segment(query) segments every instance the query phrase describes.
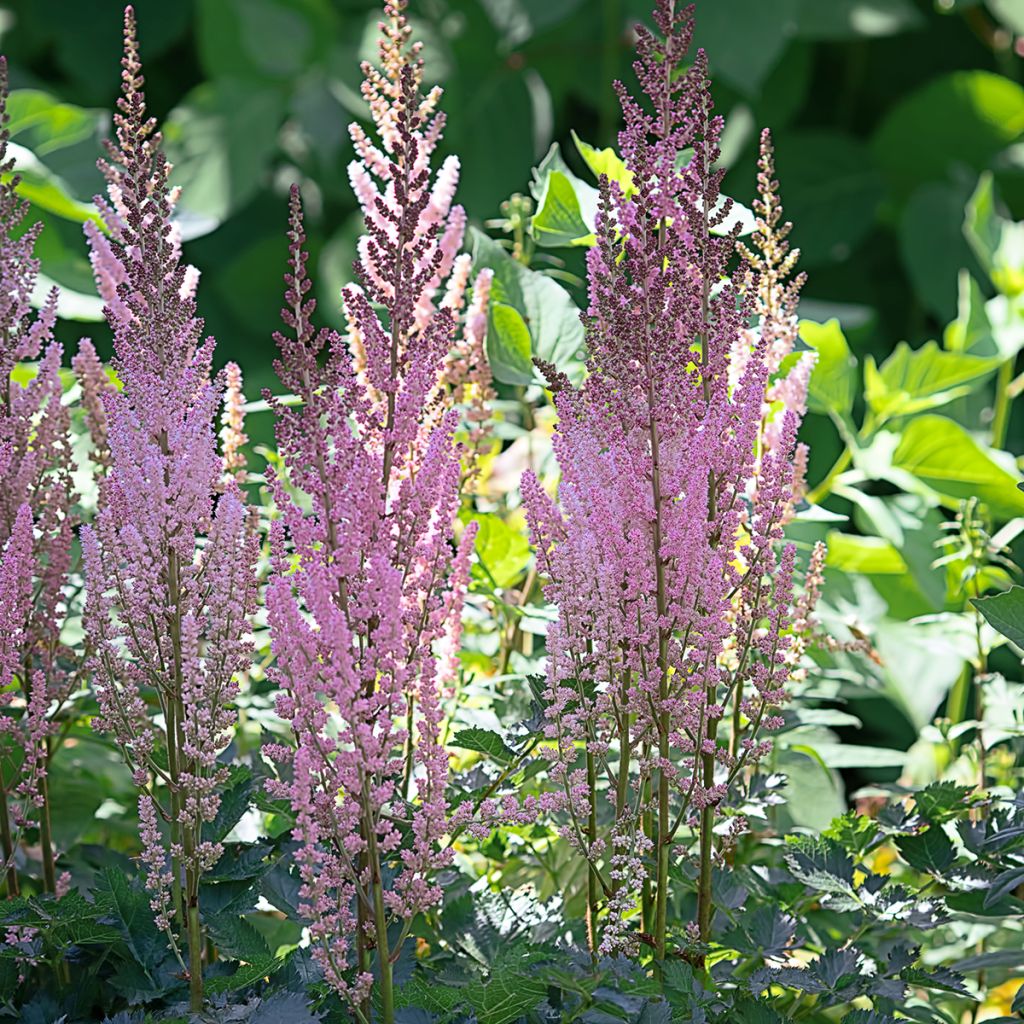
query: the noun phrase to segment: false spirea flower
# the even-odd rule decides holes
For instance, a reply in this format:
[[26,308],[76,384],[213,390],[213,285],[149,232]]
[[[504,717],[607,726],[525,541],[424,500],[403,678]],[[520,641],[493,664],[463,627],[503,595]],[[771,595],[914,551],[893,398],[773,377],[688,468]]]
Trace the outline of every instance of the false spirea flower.
[[[385,4],[378,49],[380,67],[364,62],[362,88],[376,132],[375,142],[357,122],[349,127],[357,158],[348,165],[349,177],[367,228],[358,243],[357,273],[370,300],[400,311],[402,346],[421,334],[437,337],[435,326],[443,321],[438,308],[449,312],[456,329],[443,331],[447,351],[441,365],[431,365],[430,398],[422,404],[436,410],[434,418],[425,420],[422,444],[443,409],[454,403],[465,407],[471,453],[482,439],[488,401],[493,398],[492,379],[485,353],[487,311],[492,271],[485,268],[472,277],[472,258],[459,252],[465,236],[466,213],[454,200],[460,169],[458,156],[448,155],[435,175],[431,173],[431,158],[442,136],[446,115],[437,108],[442,92],[437,85],[424,93],[421,44],[410,41],[411,31],[405,16],[406,0]],[[371,327],[369,338],[364,333],[363,295],[358,285],[350,285],[344,292],[349,344],[358,370],[376,404],[387,404],[385,381],[368,376],[371,362],[384,371],[391,368],[371,347],[378,341]],[[408,264],[402,269],[393,263],[399,251]]]
[[94,525],[81,530],[88,592],[84,615],[100,712],[94,727],[115,736],[144,798],[141,802],[150,878],[164,879],[155,866],[153,814],[168,820],[175,876],[183,867],[190,898],[197,895],[199,877],[220,853],[201,844],[202,824],[215,818],[227,769],[219,760],[235,723],[236,676],[248,660],[247,618],[254,601],[255,541],[244,502],[233,480],[225,485],[216,434],[219,389],[211,379],[212,338],[204,339],[194,300],[195,274],[181,262],[179,234],[172,218],[175,197],[155,123],[146,113],[132,8],[126,10],[122,92],[115,117],[116,141],[107,144],[108,159],[99,164],[108,182],[107,198],[97,197],[107,233],[87,227],[98,284],[114,336],[114,366],[124,387],[100,393],[109,470],[100,483],[101,497]]
[[[429,163],[444,121],[436,109],[439,89],[423,95],[418,48],[409,46],[402,4],[386,5],[380,69],[367,65],[365,91],[378,133],[377,144],[353,127],[359,161],[350,173],[366,217],[367,233],[359,244],[361,285],[344,289],[348,337],[313,327],[299,191],[291,194],[289,263],[277,375],[300,404],[276,404],[278,443],[285,471],[271,480],[279,515],[272,528],[273,574],[266,592],[281,716],[291,725],[296,747],[273,746],[268,753],[289,768],[270,790],[290,801],[295,812],[302,904],[317,958],[332,986],[355,1004],[369,993],[372,949],[380,969],[390,971],[389,923],[409,920],[441,899],[434,873],[452,857],[442,840],[451,825],[445,794],[449,761],[441,741],[442,701],[450,685],[451,647],[468,575],[474,530],[467,528],[456,545],[453,534],[463,476],[456,391],[447,372],[468,274],[468,263],[455,260],[465,215],[451,203],[458,163],[449,159],[434,178]],[[488,277],[483,275],[475,288],[467,329],[473,353],[482,342],[482,311]],[[433,294],[456,266],[459,277],[437,304]]]
[[[636,924],[622,925],[649,867],[648,848],[666,852],[681,828],[696,824],[767,749],[759,734],[780,723],[790,646],[793,550],[780,548],[783,520],[792,503],[793,455],[802,404],[783,409],[770,446],[764,444],[766,395],[790,337],[793,291],[782,282],[792,263],[773,249],[762,263],[736,269],[736,233],[727,229],[732,203],[720,196],[719,141],[723,121],[713,113],[703,50],[681,71],[692,33],[692,11],[661,0],[654,14],[661,36],[640,27],[636,71],[646,101],[636,100],[617,84],[626,123],[618,142],[633,181],[628,188],[603,178],[594,246],[588,253],[588,377],[578,392],[547,367],[559,417],[554,449],[561,475],[557,503],[529,473],[522,488],[539,565],[559,614],[548,635],[547,734],[552,743],[551,778],[559,788],[566,835],[591,862],[616,920],[604,933],[608,952],[636,944]],[[607,842],[586,826],[596,777],[610,779],[611,821]],[[762,216],[767,231],[777,225],[774,204]],[[640,821],[646,814],[656,823],[645,837]],[[667,870],[659,866],[657,884],[667,886]]]
[[[20,826],[43,801],[42,788],[47,762],[47,737],[53,730],[53,718],[74,682],[59,659],[61,628],[66,612],[62,590],[70,564],[73,524],[70,512],[73,501],[69,415],[62,403],[61,346],[51,338],[56,315],[56,290],[51,291],[40,311],[34,311],[31,298],[39,277],[39,262],[33,250],[43,225],[23,226],[29,204],[20,197],[9,151],[7,65],[0,56],[0,169],[8,179],[0,183],[0,548],[5,549],[0,569],[4,624],[0,639],[1,703],[17,708],[16,713],[0,717],[1,742],[25,751],[16,778],[8,782],[4,800],[13,798],[12,815]],[[18,365],[36,362],[34,374],[27,367]]]

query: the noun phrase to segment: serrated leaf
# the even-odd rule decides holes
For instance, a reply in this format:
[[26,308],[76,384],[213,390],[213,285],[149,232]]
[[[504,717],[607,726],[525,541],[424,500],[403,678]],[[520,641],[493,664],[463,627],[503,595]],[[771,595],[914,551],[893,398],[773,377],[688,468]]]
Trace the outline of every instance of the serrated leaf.
[[263,963],[272,958],[263,937],[246,918],[232,914],[222,914],[207,918],[205,922],[208,936],[215,946],[225,954],[235,959],[252,963]]
[[203,840],[210,842],[222,842],[244,815],[251,805],[253,785],[251,769],[243,765],[232,765],[227,783],[222,791],[220,807],[213,822],[203,823]]
[[1013,586],[1008,590],[992,596],[975,598],[971,602],[978,611],[989,623],[992,627],[1018,647],[1024,649],[1024,586]]
[[461,730],[452,738],[451,744],[462,749],[480,752],[502,762],[511,762],[516,757],[515,753],[498,734],[490,730],[476,727]]
[[271,976],[285,965],[285,961],[268,955],[264,960],[241,964],[231,976],[219,976],[206,980],[204,987],[208,995],[215,995],[238,991],[260,982],[263,978]]
[[919,834],[902,836],[896,839],[896,845],[904,859],[917,870],[939,876],[951,866],[955,858],[955,853],[952,843],[939,825],[932,825]]
[[784,857],[787,865],[793,876],[818,892],[842,894],[851,894],[853,890],[853,862],[846,852],[834,840],[804,836],[788,836]]
[[991,887],[987,892],[985,898],[985,907],[991,907],[1000,901],[1003,897],[1012,893],[1024,882],[1024,866],[1007,869],[999,874],[993,881]]
[[139,885],[133,885],[127,876],[112,867],[100,871],[94,891],[97,909],[113,924],[118,928],[137,962],[148,972],[154,971],[167,956],[168,939],[156,926],[147,893]]

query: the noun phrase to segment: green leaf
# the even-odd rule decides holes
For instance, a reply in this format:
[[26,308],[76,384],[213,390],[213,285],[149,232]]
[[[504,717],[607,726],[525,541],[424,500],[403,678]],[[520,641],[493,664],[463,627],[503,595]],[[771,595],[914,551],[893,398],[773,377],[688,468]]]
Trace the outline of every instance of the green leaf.
[[570,179],[560,171],[554,170],[546,174],[538,211],[531,220],[531,230],[539,245],[547,247],[591,246],[596,240],[592,230],[584,221],[580,201]]
[[253,787],[251,769],[243,765],[232,765],[229,770],[228,780],[222,792],[221,803],[214,821],[203,823],[203,840],[211,842],[222,842],[250,807]]
[[501,302],[491,301],[488,307],[488,327],[486,341],[488,363],[496,379],[503,383],[524,385],[533,381],[533,365],[531,359],[531,342],[530,333],[522,316],[514,307]]
[[482,513],[473,517],[479,525],[475,541],[475,549],[488,577],[499,587],[507,587],[516,581],[527,567],[530,557],[530,545],[526,536],[511,526],[498,515]]
[[853,861],[837,842],[826,838],[790,835],[786,837],[785,860],[792,875],[815,891],[847,895],[853,893]]
[[968,805],[968,799],[974,791],[973,786],[959,785],[950,781],[937,781],[914,793],[915,807],[921,816],[931,823],[940,823],[958,817]]
[[970,194],[960,183],[924,182],[912,192],[899,218],[898,232],[902,264],[914,287],[915,292],[925,307],[945,323],[955,315],[956,282],[961,269],[975,265],[970,248],[963,234],[963,210]]
[[1005,896],[1012,894],[1024,881],[1024,866],[1017,866],[1001,872],[993,881],[985,896],[985,906],[989,907],[996,904]]
[[992,174],[986,173],[981,175],[977,186],[966,207],[963,228],[967,240],[997,290],[1014,298],[1024,292],[1024,222],[1014,222],[997,213]]
[[188,239],[210,232],[255,195],[262,184],[277,143],[278,132],[285,112],[284,97],[274,87],[262,87],[238,80],[222,79],[203,83],[192,90],[170,114],[164,127],[167,151],[174,168],[172,184],[182,186],[182,196],[176,210],[184,237]]
[[848,852],[856,857],[861,858],[870,850],[879,834],[878,823],[871,819],[850,809],[843,815],[834,819],[824,833],[825,837],[836,841]]
[[8,143],[8,154],[15,161],[15,171],[0,175],[0,180],[7,182],[16,175],[20,179],[17,188],[17,193],[40,209],[76,223],[83,223],[90,220],[99,223],[97,211],[91,204],[83,203],[72,196],[66,183],[42,163],[31,151],[17,144]]
[[789,37],[794,33],[798,20],[798,0],[777,0],[769,5],[757,0],[717,0],[702,4],[695,25],[695,45],[704,47],[709,56],[711,76],[727,82],[751,98],[757,98],[761,86],[781,56]]
[[907,565],[900,553],[890,542],[878,537],[849,535],[832,530],[828,535],[827,542],[828,546],[826,564],[830,567],[848,573],[901,575],[907,572]]
[[327,58],[332,40],[337,38],[337,20],[327,0],[197,0],[198,47],[201,63],[209,78],[228,77],[247,79],[293,80]]
[[818,354],[811,376],[808,391],[808,408],[813,412],[844,417],[849,416],[858,384],[856,370],[857,362],[851,351],[837,319],[832,318],[822,325],[808,320],[800,320],[799,330],[801,339]]
[[458,731],[451,740],[451,744],[462,749],[483,753],[498,761],[506,763],[513,761],[515,757],[515,753],[496,732],[478,727],[472,727]]
[[814,748],[825,765],[831,769],[868,768],[882,768],[903,767],[909,758],[906,751],[877,746],[860,745],[842,742],[816,742]]
[[263,937],[245,917],[226,913],[209,917],[205,922],[207,933],[210,939],[219,950],[232,958],[250,963],[264,964],[270,957],[270,952]]
[[573,131],[572,136],[578,151],[588,167],[599,180],[602,174],[614,181],[627,196],[633,192],[633,175],[624,162],[612,148],[597,149],[584,141]]
[[879,424],[897,416],[909,415],[946,404],[973,391],[986,377],[997,369],[1002,360],[998,358],[985,358],[958,352],[942,351],[936,342],[931,341],[915,351],[905,342],[900,342],[879,369],[870,355],[864,360],[865,398]]
[[1024,586],[1013,586],[1007,591],[991,596],[972,599],[972,603],[992,627],[1018,647],[1024,650]]
[[994,516],[1005,520],[1024,513],[1024,495],[1016,488],[1021,476],[1001,463],[990,450],[985,450],[956,421],[936,415],[923,415],[912,420],[905,428],[893,456],[893,467],[910,473],[942,497],[957,502],[975,496],[985,503]]
[[918,29],[926,25],[923,17],[909,0],[830,0],[824,3],[819,0],[801,0],[796,24],[798,37],[816,40],[841,40],[889,36]]
[[105,917],[118,928],[137,962],[149,973],[155,971],[166,956],[168,945],[166,936],[158,930],[155,924],[148,894],[138,885],[133,885],[124,873],[111,867],[100,872],[94,892],[97,907]]
[[903,858],[916,870],[939,876],[953,864],[955,857],[953,845],[940,826],[933,824],[921,833],[897,837],[896,844]]
[[877,1010],[859,1009],[846,1014],[842,1019],[841,1024],[901,1024],[895,1017]]
[[[1024,132],[1024,88],[1009,79],[988,71],[955,71],[928,82],[893,106],[877,130],[872,143],[877,161],[899,194],[905,196],[921,181],[943,179],[952,163],[965,164],[979,171],[985,169],[991,159]],[[950,138],[956,138],[957,146],[949,147]]]
[[597,203],[597,191],[574,175],[562,158],[556,142],[541,163],[534,171],[531,191],[537,204],[537,210],[531,221],[531,232],[541,247],[568,247],[593,245],[596,240],[593,234]]
[[[529,353],[553,364],[577,381],[582,377],[582,364],[576,359],[583,347],[584,333],[579,310],[565,290],[550,277],[526,267],[514,260],[503,248],[481,231],[472,228],[470,234],[475,272],[487,266],[494,271],[491,294],[491,308],[501,305],[511,306],[519,314],[528,331]],[[508,328],[515,334],[501,343],[509,348],[501,353],[508,363],[506,373],[515,377],[506,383],[527,383],[534,379],[532,364],[526,367],[525,346],[519,327],[515,325]],[[491,356],[491,341],[489,332],[488,347]]]
[[800,130],[780,133],[776,139],[776,158],[779,180],[783,182],[786,217],[794,223],[792,239],[801,252],[800,265],[808,267],[845,261],[871,230],[884,193],[884,185],[870,149],[861,141],[850,135],[825,130]]
[[259,982],[263,979],[270,976],[283,967],[286,961],[267,955],[264,959],[241,964],[235,972],[229,976],[219,976],[206,980],[204,987],[206,992],[211,995],[241,990]]

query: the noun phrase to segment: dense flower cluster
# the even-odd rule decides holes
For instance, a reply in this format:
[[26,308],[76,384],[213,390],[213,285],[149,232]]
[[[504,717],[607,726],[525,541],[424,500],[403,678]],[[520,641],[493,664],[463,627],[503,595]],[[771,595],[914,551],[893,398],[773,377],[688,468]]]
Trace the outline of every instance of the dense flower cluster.
[[[0,382],[0,515],[0,684],[3,703],[15,712],[0,716],[0,746],[26,752],[12,775],[0,779],[0,839],[9,892],[18,892],[13,862],[18,830],[38,818],[46,886],[54,892],[57,883],[50,832],[46,774],[53,720],[75,682],[60,658],[60,632],[66,610],[62,591],[70,564],[73,501],[68,410],[62,405],[61,345],[52,339],[57,297],[53,289],[39,312],[32,309],[32,296],[38,280],[39,261],[32,255],[42,224],[22,228],[28,205],[17,193],[17,175],[0,184]],[[7,62],[0,57],[0,173],[9,174],[14,166],[8,152]],[[13,373],[19,364],[39,361],[31,379]],[[8,766],[19,762],[9,752],[3,759]]]
[[[628,189],[603,178],[595,247],[589,252],[588,379],[578,392],[548,369],[560,420],[554,442],[561,478],[557,505],[529,474],[522,485],[541,570],[560,613],[548,636],[547,734],[555,746],[551,775],[562,790],[567,835],[589,862],[592,942],[599,902],[609,905],[603,949],[634,948],[642,932],[650,936],[658,956],[664,957],[670,860],[677,857],[680,829],[692,829],[701,842],[700,936],[708,936],[714,813],[730,787],[769,747],[760,734],[777,726],[790,664],[794,549],[777,546],[793,503],[795,439],[803,408],[806,362],[780,383],[771,382],[795,343],[795,284],[784,283],[797,254],[786,253],[766,148],[756,255],[734,270],[735,231],[726,230],[732,202],[719,196],[718,144],[723,122],[712,113],[705,55],[699,50],[686,71],[679,70],[692,35],[692,11],[660,0],[655,15],[662,39],[641,28],[635,70],[649,104],[644,106],[618,87],[626,122],[618,141],[633,182]],[[610,816],[596,808],[599,778],[612,805]],[[776,398],[788,401],[773,415]],[[642,918],[629,919],[639,903]]]
[[[386,4],[379,68],[366,64],[364,91],[378,136],[376,143],[357,124],[350,129],[359,159],[350,166],[350,177],[365,215],[367,233],[359,242],[357,269],[362,283],[343,290],[348,338],[313,327],[299,193],[292,191],[285,320],[292,335],[278,334],[280,379],[302,401],[296,407],[276,404],[278,441],[286,472],[271,481],[280,516],[272,526],[273,574],[266,597],[281,695],[277,710],[293,729],[296,746],[276,745],[268,752],[289,770],[270,788],[294,807],[304,912],[327,980],[363,1015],[372,979],[369,950],[375,949],[384,998],[390,998],[390,974],[415,914],[436,904],[442,894],[433,876],[451,857],[441,840],[450,828],[447,798],[448,756],[440,737],[454,625],[459,620],[475,530],[467,527],[456,546],[453,533],[464,473],[459,404],[483,402],[490,385],[482,358],[489,273],[478,275],[460,334],[459,321],[469,282],[469,257],[459,256],[466,215],[453,201],[459,162],[450,156],[433,176],[430,161],[445,122],[437,107],[440,89],[421,90],[422,65],[400,2]],[[387,930],[394,921],[403,923],[396,937]]]
[[[255,540],[243,499],[232,479],[225,487],[215,431],[219,394],[211,378],[212,338],[201,341],[202,323],[195,311],[196,272],[180,262],[180,241],[172,216],[175,199],[155,122],[146,115],[132,8],[126,10],[123,91],[115,117],[116,141],[107,144],[110,159],[100,164],[108,183],[108,198],[97,197],[107,233],[87,224],[96,278],[114,335],[115,365],[123,389],[101,389],[103,431],[109,460],[95,523],[81,531],[88,589],[84,616],[100,713],[94,725],[116,737],[139,788],[149,882],[160,921],[170,931],[170,913],[188,934],[194,1006],[201,998],[198,892],[200,876],[216,862],[221,848],[202,839],[202,826],[215,818],[228,768],[217,759],[231,736],[236,673],[248,663],[247,620],[255,595]],[[171,869],[162,868],[156,852],[158,817],[168,824]],[[80,372],[96,377],[87,351]],[[171,899],[161,894],[170,882]]]

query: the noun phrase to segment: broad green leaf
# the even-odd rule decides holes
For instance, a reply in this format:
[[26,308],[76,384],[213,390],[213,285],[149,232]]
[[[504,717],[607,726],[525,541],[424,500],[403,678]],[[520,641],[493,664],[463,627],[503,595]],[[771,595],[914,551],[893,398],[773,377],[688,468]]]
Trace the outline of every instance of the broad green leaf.
[[483,513],[473,517],[479,526],[475,541],[475,548],[485,575],[499,587],[507,587],[516,581],[529,563],[530,555],[530,545],[526,536],[497,515]]
[[250,81],[264,79],[287,81],[295,78],[317,63],[326,59],[333,39],[337,38],[336,17],[328,0],[197,0],[198,50],[203,67],[210,78],[231,77]]
[[498,734],[490,730],[476,727],[459,730],[451,740],[451,744],[462,749],[483,753],[501,762],[511,762],[515,757],[515,753]]
[[1024,649],[1024,586],[1014,586],[1001,594],[973,599],[972,603],[977,610],[988,621],[990,625],[1019,648]]
[[838,320],[833,318],[823,324],[801,319],[799,327],[801,339],[818,354],[810,379],[808,391],[808,408],[814,412],[842,417],[850,416],[857,387],[856,359],[851,352]]
[[827,743],[817,742],[814,748],[824,764],[831,769],[868,768],[884,768],[901,767],[906,764],[908,755],[905,751],[887,748],[838,742]]
[[600,150],[582,140],[574,131],[572,136],[578,151],[588,167],[599,180],[602,174],[617,183],[626,195],[630,194],[633,190],[633,175],[624,162],[612,148],[608,147]]
[[66,183],[44,165],[31,151],[17,144],[8,143],[8,153],[15,161],[15,171],[0,176],[6,182],[16,175],[20,179],[17,188],[17,193],[40,209],[62,218],[80,223],[90,220],[99,223],[97,211],[91,204],[83,203],[72,196]]
[[157,929],[149,903],[149,896],[137,882],[133,885],[127,876],[117,869],[108,868],[100,872],[94,891],[97,906],[106,921],[118,928],[137,962],[148,972],[156,970],[165,957],[168,945],[166,936]]
[[[491,309],[500,304],[510,306],[519,314],[528,331],[529,354],[552,363],[576,381],[582,377],[582,365],[577,358],[583,347],[584,333],[579,310],[568,293],[553,279],[518,263],[503,248],[481,231],[472,228],[470,234],[475,272],[487,266],[494,271],[491,293]],[[528,368],[529,356],[524,359],[524,346],[520,331],[519,336],[510,338],[511,352],[507,356],[507,372],[517,376],[505,383],[527,383],[534,378],[532,364]],[[509,331],[518,331],[518,326],[509,318]]]
[[973,625],[967,616],[953,613],[941,613],[915,618],[908,622],[886,618],[876,626],[873,640],[883,662],[881,669],[885,694],[895,720],[901,712],[917,732],[926,727],[932,720],[945,697],[958,680],[964,663],[976,653],[976,638]]
[[917,812],[928,821],[934,823],[940,823],[957,817],[967,805],[974,788],[966,785],[958,785],[950,780],[933,782],[913,795]]
[[877,421],[882,423],[893,417],[909,415],[940,406],[969,393],[1001,365],[1001,358],[984,358],[963,353],[943,351],[933,340],[915,350],[902,341],[879,368],[871,356],[866,357],[864,371],[866,401]]
[[523,317],[517,309],[505,303],[491,300],[488,307],[488,327],[486,341],[488,363],[496,379],[502,383],[523,385],[531,383],[534,375],[531,357],[531,337]]
[[211,995],[237,991],[255,984],[264,978],[272,975],[286,964],[285,960],[276,958],[268,954],[264,959],[251,962],[242,963],[231,976],[219,976],[206,980],[204,987],[206,992]]
[[830,130],[800,130],[778,133],[775,146],[778,177],[782,183],[786,215],[794,224],[792,240],[801,252],[800,266],[810,266],[847,261],[853,250],[871,230],[884,193],[884,185],[870,149],[854,136]]
[[949,352],[968,352],[980,356],[994,356],[998,351],[992,337],[992,327],[987,314],[984,295],[974,277],[966,270],[960,270],[958,277],[958,294],[957,317],[947,325],[943,335],[943,346]]
[[270,952],[262,936],[245,917],[234,914],[222,914],[208,917],[205,922],[208,936],[218,949],[232,958],[250,963],[263,964],[270,958]]
[[562,157],[556,142],[534,172],[530,189],[536,203],[536,212],[531,221],[531,231],[540,246],[547,247],[591,246],[596,240],[593,234],[597,205],[597,190],[574,175]]
[[228,781],[223,788],[221,801],[215,821],[204,823],[202,831],[203,839],[210,842],[222,842],[250,807],[253,786],[251,769],[243,765],[231,765]]
[[797,34],[802,38],[818,40],[841,40],[889,36],[922,28],[926,22],[910,0],[806,0],[800,0],[797,22]]
[[854,867],[852,859],[835,840],[801,835],[791,835],[786,837],[784,856],[788,868],[794,876],[815,891],[845,895],[853,892],[853,879]]
[[531,220],[531,230],[539,245],[546,247],[590,246],[596,243],[592,228],[585,223],[580,202],[573,184],[565,174],[557,170],[551,170],[545,177],[538,210]]
[[170,114],[164,128],[168,156],[174,166],[172,184],[182,186],[182,195],[176,215],[187,240],[210,232],[256,194],[262,184],[275,148],[285,109],[284,97],[276,88],[230,79],[206,81],[193,89]]
[[1021,476],[1005,467],[990,450],[983,449],[956,421],[937,415],[925,415],[913,419],[905,428],[893,456],[893,466],[910,473],[940,495],[954,503],[975,496],[985,503],[996,518],[1005,519],[1024,514],[1024,495],[1016,488]]
[[728,83],[749,97],[756,98],[763,83],[781,56],[789,38],[798,27],[798,0],[777,0],[769,5],[757,0],[714,0],[714,3],[702,3],[695,24],[695,45],[704,47],[709,55],[711,75]]
[[926,308],[944,322],[952,319],[956,311],[956,291],[958,275],[963,268],[976,265],[963,232],[963,211],[969,197],[969,188],[960,182],[926,181],[912,191],[900,214],[897,227],[902,263],[918,297]]
[[904,574],[907,570],[907,565],[900,553],[892,544],[881,538],[867,536],[863,537],[832,531],[828,537],[827,565],[840,571],[867,574]]
[[992,174],[986,172],[980,178],[976,189],[966,207],[963,227],[964,233],[975,254],[997,289],[1006,295],[1014,297],[1024,292],[1024,222],[1015,222],[1000,215],[996,208]]
[[[1024,88],[1009,79],[987,70],[956,71],[930,81],[895,104],[877,130],[872,143],[879,166],[884,170],[898,194],[905,196],[920,182],[943,179],[952,163],[965,164],[979,171],[985,169],[991,159],[1024,132]],[[955,148],[949,145],[950,138],[958,140]]]

